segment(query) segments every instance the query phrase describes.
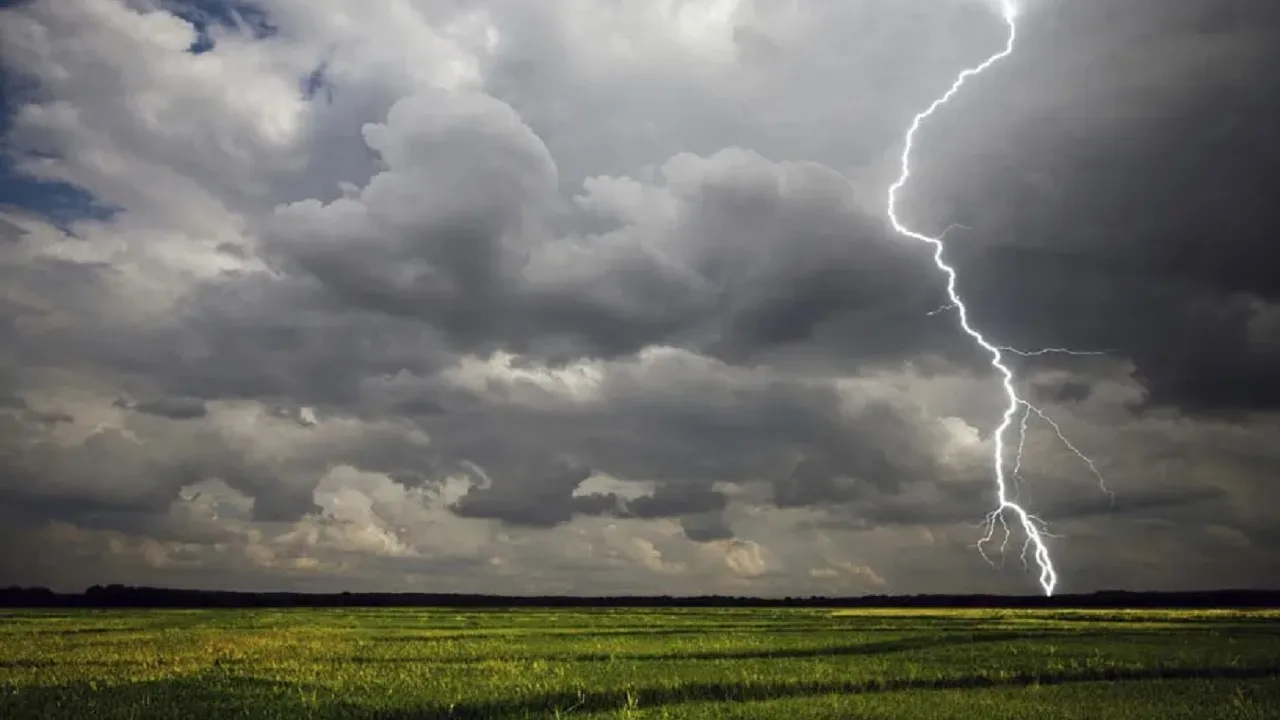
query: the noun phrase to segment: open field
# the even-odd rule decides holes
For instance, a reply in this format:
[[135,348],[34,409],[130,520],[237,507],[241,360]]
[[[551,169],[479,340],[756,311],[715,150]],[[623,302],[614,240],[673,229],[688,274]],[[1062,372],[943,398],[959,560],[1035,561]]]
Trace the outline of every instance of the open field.
[[598,610],[294,609],[277,610],[11,611],[0,613],[0,718],[278,718],[283,717],[408,718],[849,718],[1117,718],[1280,718],[1280,612],[992,610],[988,611],[757,609],[640,610],[611,608]]

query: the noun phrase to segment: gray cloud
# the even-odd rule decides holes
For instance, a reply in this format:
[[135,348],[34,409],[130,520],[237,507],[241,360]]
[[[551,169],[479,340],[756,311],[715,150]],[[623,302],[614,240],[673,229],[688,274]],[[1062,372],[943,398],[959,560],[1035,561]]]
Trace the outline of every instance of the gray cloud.
[[207,409],[204,402],[197,398],[170,397],[134,403],[121,402],[121,406],[143,414],[176,420],[186,420],[200,418],[207,415]]
[[590,470],[567,461],[544,463],[545,467],[526,469],[514,483],[509,476],[507,484],[473,485],[452,507],[454,512],[464,517],[495,518],[517,525],[528,525],[538,527],[556,525],[570,520],[572,516],[571,495],[581,482],[590,476]]
[[35,421],[47,425],[55,425],[61,423],[73,423],[75,418],[68,413],[56,410],[46,410],[44,411],[29,411],[26,416]]
[[[0,493],[28,552],[0,564],[0,581],[207,581],[235,587],[409,587],[426,577],[498,591],[674,588],[736,592],[1025,590],[1026,576],[992,573],[971,548],[994,494],[987,465],[1001,401],[985,358],[940,307],[946,295],[926,246],[892,235],[881,213],[904,124],[964,67],[999,45],[1000,25],[982,2],[741,3],[732,17],[704,24],[638,7],[418,0],[402,13],[361,5],[358,23],[338,25],[347,0],[262,3],[278,34],[268,40],[225,27],[206,57],[184,52],[195,30],[163,10],[144,17],[123,0],[40,0],[1,10],[0,63],[30,81],[11,109],[5,147],[20,174],[76,185],[119,213],[59,230],[30,209],[0,209]],[[1023,387],[1101,464],[1116,501],[1042,424],[1032,426],[1017,487],[1065,539],[1054,544],[1077,583],[1246,584],[1269,568],[1276,516],[1263,481],[1280,431],[1280,260],[1271,242],[1277,211],[1264,193],[1275,159],[1275,3],[1085,0],[1027,5],[1017,55],[974,83],[923,130],[904,210],[924,230],[961,223],[946,245],[974,320],[999,345],[1107,350],[1105,357],[1013,357]],[[299,81],[325,63],[322,93],[298,95]]]
[[12,410],[27,410],[29,406],[25,399],[20,396],[0,396],[0,408]]

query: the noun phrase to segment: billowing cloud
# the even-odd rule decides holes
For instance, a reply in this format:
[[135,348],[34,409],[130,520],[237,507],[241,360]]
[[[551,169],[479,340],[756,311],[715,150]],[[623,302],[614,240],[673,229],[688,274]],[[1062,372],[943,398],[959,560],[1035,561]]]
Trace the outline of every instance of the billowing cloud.
[[[973,548],[992,503],[990,432],[1004,404],[984,358],[958,329],[926,247],[891,234],[882,211],[905,123],[966,65],[987,56],[1002,36],[990,3],[961,0],[629,4],[322,0],[33,0],[0,10],[0,57],[7,86],[0,189],[16,189],[0,210],[0,517],[11,553],[0,561],[0,581],[78,585],[93,581],[316,589],[452,589],[496,592],[821,593],[1028,590],[1017,561],[993,570]],[[1065,589],[1249,586],[1275,574],[1276,510],[1265,477],[1280,435],[1280,278],[1271,236],[1278,215],[1264,192],[1276,155],[1276,8],[1264,1],[1027,2],[1016,56],[972,84],[923,130],[903,209],[923,228],[949,231],[947,249],[976,322],[1001,346],[1098,349],[1103,355],[1016,357],[1021,386],[1096,463],[1100,481],[1037,415],[1028,416],[1015,492],[1052,526]]]

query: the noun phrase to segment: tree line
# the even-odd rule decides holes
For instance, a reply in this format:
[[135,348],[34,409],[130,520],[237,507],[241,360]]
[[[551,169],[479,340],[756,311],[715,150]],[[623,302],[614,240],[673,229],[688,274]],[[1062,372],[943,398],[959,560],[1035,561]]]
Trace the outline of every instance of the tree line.
[[670,607],[759,608],[806,607],[841,608],[1050,608],[1116,609],[1137,608],[1199,609],[1204,608],[1280,608],[1280,590],[1227,590],[1188,592],[1144,592],[1110,591],[1048,597],[1036,595],[872,595],[852,597],[815,596],[776,598],[729,596],[516,596],[446,593],[321,593],[220,591],[115,585],[95,585],[80,593],[58,593],[43,587],[0,587],[0,607],[13,608],[223,608],[338,607],[568,608],[613,607],[656,608]]

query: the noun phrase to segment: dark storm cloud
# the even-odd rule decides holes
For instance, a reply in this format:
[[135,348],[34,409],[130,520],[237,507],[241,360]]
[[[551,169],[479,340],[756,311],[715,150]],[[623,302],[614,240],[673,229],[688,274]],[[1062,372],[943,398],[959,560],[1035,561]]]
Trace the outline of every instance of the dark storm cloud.
[[[602,514],[643,518],[692,516],[722,511],[728,499],[713,485],[754,480],[774,483],[777,504],[796,507],[846,502],[860,496],[846,492],[846,486],[870,488],[879,497],[892,497],[907,487],[933,483],[948,472],[936,462],[936,446],[945,441],[947,431],[914,415],[912,407],[880,402],[846,410],[833,384],[796,380],[768,380],[691,355],[673,354],[653,360],[645,374],[635,378],[625,366],[604,375],[596,400],[570,407],[548,397],[544,405],[520,408],[486,401],[472,406],[466,413],[417,419],[432,439],[431,452],[454,462],[470,461],[482,468],[484,481],[454,508],[463,515],[497,518],[514,524],[551,525],[569,521],[575,514]],[[622,479],[657,482],[654,495],[629,500],[610,494],[574,496],[575,487],[591,473],[535,472],[531,470],[557,453],[567,454],[595,472]],[[708,536],[723,532],[711,516],[690,520],[693,533]]]
[[898,357],[918,349],[921,335],[896,321],[904,314],[924,314],[943,301],[942,286],[929,267],[924,247],[900,242],[887,232],[882,219],[850,207],[848,197],[857,191],[835,173],[819,165],[785,164],[775,166],[752,154],[721,153],[699,168],[701,182],[690,196],[688,213],[679,236],[694,248],[689,266],[718,293],[708,321],[714,328],[704,346],[716,357],[745,361],[760,350],[789,344],[811,344],[815,330],[825,322],[838,322],[857,341],[839,349],[845,358],[866,363]]
[[454,503],[451,509],[460,516],[499,519],[509,524],[546,527],[566,522],[572,518],[574,508],[571,496],[580,483],[590,476],[590,469],[572,462],[552,462],[543,463],[536,469],[528,465],[515,483],[510,480],[503,484],[473,485],[461,499]]
[[[1256,321],[1266,302],[1280,299],[1280,251],[1271,239],[1280,231],[1280,211],[1266,191],[1280,168],[1280,144],[1270,120],[1280,111],[1280,14],[1273,3],[1233,0],[1220,3],[1195,2],[1151,3],[1119,13],[1098,1],[1065,4],[1026,15],[1017,61],[1001,67],[956,103],[949,116],[927,129],[920,146],[922,176],[912,195],[933,223],[962,222],[975,230],[957,233],[948,251],[960,270],[960,288],[995,339],[1015,345],[1108,349],[1137,363],[1137,375],[1150,391],[1149,403],[1203,412],[1280,407],[1280,380],[1271,357],[1259,351]],[[995,97],[1020,98],[1005,116],[982,112],[981,106]],[[1100,59],[1093,63],[1065,62],[1082,51],[1068,38],[1084,38]],[[978,131],[972,117],[990,121]],[[1142,98],[1135,97],[1134,87],[1149,88]],[[1040,88],[1051,77],[1053,93]]]
[[734,538],[733,532],[726,522],[723,511],[728,506],[729,498],[721,492],[702,487],[662,485],[651,495],[628,498],[612,493],[575,496],[571,502],[574,512],[585,515],[609,515],[621,518],[651,519],[660,518],[678,518],[686,537],[696,542],[706,542]]
[[52,441],[40,439],[33,429],[11,420],[5,429],[6,441],[0,448],[0,490],[10,503],[17,503],[29,508],[42,508],[38,515],[42,517],[65,517],[93,510],[160,511],[167,506],[173,487],[167,480],[174,477],[174,468],[162,459],[138,450],[137,443],[116,430],[104,430],[93,434],[75,448],[68,448]]
[[37,422],[48,426],[55,425],[62,423],[72,423],[76,420],[71,414],[57,410],[31,410],[26,413],[26,417]]
[[[432,325],[459,350],[481,352],[502,348],[560,361],[585,354],[615,358],[659,341],[699,346],[723,357],[747,358],[762,347],[805,342],[823,320],[849,320],[860,340],[840,349],[864,357],[894,358],[913,347],[914,337],[902,331],[902,317],[926,312],[942,300],[939,282],[924,263],[925,249],[889,238],[882,221],[850,206],[851,185],[839,174],[814,164],[775,163],[749,151],[729,150],[704,158],[681,154],[661,167],[665,182],[651,187],[625,179],[598,178],[580,199],[603,231],[546,243],[530,213],[548,214],[558,171],[544,144],[507,105],[481,95],[462,92],[425,94],[396,103],[384,124],[365,126],[364,137],[386,165],[357,195],[324,204],[309,200],[279,209],[264,246],[277,269],[300,279],[313,278],[331,295],[328,302]],[[635,204],[636,189],[677,204],[670,224],[656,216],[662,209]],[[675,256],[662,258],[649,245],[655,241],[671,246]],[[530,237],[517,243],[511,236],[519,231]]]
[[627,509],[637,517],[644,518],[667,517],[686,514],[694,514],[724,509],[727,504],[727,497],[722,493],[704,488],[696,488],[661,486],[654,495],[639,497],[627,503]]
[[840,503],[855,500],[873,490],[865,481],[839,475],[823,463],[806,458],[797,463],[794,469],[786,476],[775,483],[773,490],[773,502],[780,507],[795,507],[826,503]]
[[[1051,527],[1080,522],[1120,524],[1155,519],[1177,519],[1196,525],[1232,516],[1228,491],[1214,487],[1161,487],[1129,488],[1114,496],[1094,486],[1051,475],[1036,475],[1020,483],[1033,496],[1020,500]],[[937,496],[887,496],[871,488],[844,497],[845,505],[828,507],[831,515],[820,524],[832,528],[869,528],[895,526],[946,526],[963,524],[974,527],[983,521],[996,506],[991,477],[972,477],[939,484]],[[1006,522],[1015,523],[1013,516],[1007,515]]]
[[12,395],[0,395],[0,409],[19,410],[26,410],[29,406],[26,400],[20,396]]
[[[7,220],[0,218],[0,241],[9,242],[16,242],[29,232],[25,229]],[[1,210],[4,206],[0,205]]]
[[502,244],[504,236],[515,231],[528,205],[545,201],[554,190],[555,166],[539,139],[528,131],[510,108],[483,95],[437,93],[406,99],[393,107],[385,124],[365,127],[365,139],[387,164],[387,170],[375,176],[356,199],[340,199],[326,205],[311,200],[279,209],[269,239],[269,249],[282,269],[315,277],[338,299],[358,308],[425,321],[466,346],[482,345],[505,323],[510,302],[503,288],[515,281],[517,256]]
[[62,367],[86,369],[105,362],[136,334],[108,316],[115,301],[109,288],[120,272],[108,263],[97,261],[75,261],[59,257],[25,257],[7,254],[0,246],[0,389],[25,390],[22,376],[31,370]]
[[207,400],[253,398],[277,406],[286,404],[299,423],[305,423],[296,409],[300,405],[355,409],[364,379],[404,372],[430,375],[451,357],[433,329],[405,319],[351,308],[305,282],[287,279],[272,280],[260,274],[248,273],[223,277],[219,282],[198,287],[176,304],[169,324],[145,329],[86,329],[68,337],[50,333],[41,340],[50,353],[91,345],[99,365],[149,379],[157,390],[177,396]]
[[[1048,504],[1045,512],[1052,513],[1052,517],[1062,520],[1089,518],[1100,519],[1110,517],[1175,519],[1180,513],[1190,520],[1203,518],[1211,508],[1214,514],[1230,515],[1229,510],[1221,505],[1229,501],[1229,494],[1220,488],[1211,487],[1176,488],[1159,488],[1114,498],[1103,493],[1066,497]],[[1191,511],[1179,513],[1180,509]]]
[[686,537],[696,542],[708,543],[720,540],[729,540],[735,537],[733,529],[727,524],[723,513],[710,512],[682,516],[680,521]]
[[[562,239],[535,251],[521,278],[522,253],[498,241],[505,230],[492,222],[516,210],[494,212],[477,205],[474,221],[455,210],[444,223],[429,215],[404,217],[376,198],[395,195],[388,188],[413,176],[395,169],[375,179],[365,203],[296,206],[287,211],[291,222],[275,246],[283,265],[316,276],[337,302],[398,317],[423,319],[448,337],[458,351],[483,352],[501,348],[559,362],[583,356],[617,357],[654,343],[672,342],[704,349],[717,357],[743,361],[771,347],[809,343],[823,322],[841,323],[846,340],[838,350],[847,363],[893,361],[920,345],[920,337],[903,319],[922,318],[943,299],[940,284],[925,263],[925,249],[902,243],[888,236],[882,222],[848,206],[845,196],[853,189],[836,173],[816,165],[774,163],[753,153],[731,150],[706,159],[683,156],[664,167],[668,183],[645,189],[677,204],[673,227],[653,221],[630,199],[635,183],[613,181],[589,187],[587,205],[641,218],[579,241]],[[922,324],[936,343],[965,359],[973,353],[951,326]],[[660,263],[645,245],[656,232],[678,254]],[[462,163],[494,169],[499,165],[468,158],[466,144],[452,149]],[[372,245],[363,239],[388,224],[393,229]],[[500,185],[496,179],[477,178],[475,185]],[[520,201],[493,199],[507,207]],[[355,231],[338,230],[354,223]]]
[[1039,399],[1057,403],[1082,402],[1088,400],[1093,390],[1091,384],[1073,379],[1056,379],[1051,381],[1040,380],[1032,382],[1031,389]]
[[205,417],[208,411],[204,401],[197,398],[173,397],[157,399],[134,403],[123,401],[117,401],[121,407],[127,408],[139,413],[175,420],[187,420]]
[[874,405],[858,418],[856,442],[842,442],[840,438],[832,437],[830,442],[805,455],[785,477],[778,477],[774,484],[774,502],[782,507],[839,503],[857,499],[870,492],[880,496],[896,496],[907,484],[936,482],[941,472],[935,462],[931,439],[919,422],[907,418],[898,409],[888,405]]

